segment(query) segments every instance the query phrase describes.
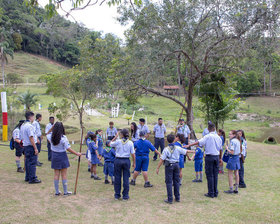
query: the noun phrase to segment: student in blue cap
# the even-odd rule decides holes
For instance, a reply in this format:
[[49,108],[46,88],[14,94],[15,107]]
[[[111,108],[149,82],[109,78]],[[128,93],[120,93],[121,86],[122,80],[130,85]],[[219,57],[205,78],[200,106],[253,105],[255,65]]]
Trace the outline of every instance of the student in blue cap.
[[203,150],[199,147],[197,147],[195,151],[195,153],[192,157],[191,159],[194,160],[194,164],[196,175],[196,179],[195,179],[191,182],[202,182],[203,180],[203,158],[204,154]]
[[106,141],[106,146],[103,151],[103,155],[102,155],[104,159],[104,167],[103,171],[105,176],[105,184],[109,184],[110,183],[108,179],[108,174],[111,177],[112,185],[114,185],[114,168],[115,154],[116,156],[115,150],[111,147],[109,146],[110,142],[111,141]]
[[21,144],[20,129],[22,125],[25,121],[21,119],[13,131],[13,135],[12,133],[14,144],[15,150],[15,154],[16,160],[15,158],[17,168],[17,172],[24,173],[24,171],[21,166],[20,161],[20,157],[21,157],[23,153],[23,149],[24,149]]
[[[103,142],[102,135],[103,131],[100,129],[98,129],[95,134],[96,134],[97,138],[97,144],[96,144],[98,148],[98,154],[101,156],[102,156],[103,152]],[[99,162],[98,166],[103,166],[103,163],[101,161],[102,157],[101,157]]]
[[25,158],[25,173],[26,173],[25,177],[25,181],[30,183],[28,184],[37,184],[42,182],[38,179],[36,175],[36,169],[38,150],[36,144],[37,140],[37,136],[35,132],[34,128],[31,123],[34,121],[34,113],[30,111],[25,112],[26,121],[22,125],[20,129],[20,135],[22,139],[23,143]]
[[[177,135],[175,137],[175,141],[174,145],[179,146],[177,147],[185,148],[186,144],[184,143],[186,140],[184,134],[181,134],[177,133]],[[182,185],[182,179],[183,173],[182,175],[182,170],[184,167],[184,157],[187,156],[189,158],[188,152],[189,153],[191,153],[195,151],[187,150],[187,154],[185,155],[181,154],[180,155],[179,161],[180,175],[179,174],[180,180],[180,185]]]
[[89,143],[92,141],[90,137],[89,136],[95,133],[91,132],[93,131],[88,131],[86,136],[85,137],[86,146],[87,146],[86,158],[88,161],[88,172],[91,172],[91,153],[89,149]]
[[[97,166],[100,162],[101,156],[99,153],[97,145],[97,141],[98,142],[96,134],[90,134],[89,137],[91,140],[91,142],[89,144],[89,149],[91,153],[91,178],[93,178],[95,180],[101,180],[101,178],[97,176]],[[103,152],[103,149],[102,150]]]
[[51,136],[48,135],[48,139],[51,145],[52,154],[51,163],[51,168],[54,169],[54,179],[55,195],[58,196],[62,194],[59,190],[59,179],[61,175],[64,194],[66,196],[68,196],[72,194],[72,192],[68,191],[67,186],[68,188],[67,179],[67,168],[71,166],[70,165],[68,157],[66,151],[68,151],[76,155],[77,156],[81,156],[81,153],[79,153],[71,149],[71,147],[67,138],[65,135],[65,130],[63,125],[62,122],[56,122],[53,127]]
[[163,201],[169,204],[173,204],[173,199],[172,184],[174,187],[175,202],[180,202],[180,183],[179,172],[180,174],[179,165],[179,158],[181,154],[186,156],[187,150],[177,146],[176,147],[174,143],[175,139],[175,136],[171,134],[167,135],[167,140],[169,144],[163,151],[163,152],[160,158],[160,161],[157,168],[156,172],[157,174],[159,173],[159,169],[164,162],[165,168],[165,180],[167,191],[167,193],[168,199]]
[[119,200],[121,197],[121,179],[123,175],[123,188],[122,197],[125,202],[129,199],[129,188],[130,166],[130,156],[132,156],[133,162],[133,168],[135,168],[135,152],[133,143],[129,139],[129,133],[127,129],[122,129],[120,133],[120,139],[117,140],[118,136],[118,133],[115,137],[110,143],[110,147],[114,147],[116,150],[116,158],[114,164],[114,173],[115,181],[114,185],[115,195],[114,194],[115,200]]
[[145,182],[144,187],[146,188],[154,186],[149,182],[148,177],[149,155],[150,150],[153,151],[159,155],[161,155],[160,154],[156,148],[154,147],[150,141],[145,139],[145,133],[141,131],[140,132],[140,139],[134,143],[134,147],[136,152],[136,166],[135,170],[133,174],[133,178],[130,183],[131,185],[135,185],[136,183],[136,179],[140,172],[142,171]]

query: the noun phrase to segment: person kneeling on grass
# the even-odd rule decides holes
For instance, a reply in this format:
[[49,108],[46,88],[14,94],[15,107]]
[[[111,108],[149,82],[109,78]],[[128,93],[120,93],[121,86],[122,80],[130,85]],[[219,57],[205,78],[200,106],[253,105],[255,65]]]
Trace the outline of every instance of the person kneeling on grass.
[[139,174],[139,172],[143,171],[143,175],[145,182],[144,187],[146,188],[154,186],[148,181],[148,172],[147,174],[149,163],[149,154],[150,150],[155,152],[156,154],[160,155],[160,154],[156,148],[154,147],[150,141],[145,139],[145,134],[142,130],[140,133],[140,139],[134,143],[134,147],[136,150],[136,166],[135,170],[133,174],[133,178],[130,183],[131,185],[135,185],[136,183],[136,179]]
[[[196,175],[196,179],[195,179],[191,182],[202,182],[203,178],[202,180],[203,173],[202,175],[203,167],[203,159],[204,153],[200,147],[197,147],[195,151],[195,153],[192,157],[191,160],[194,160],[194,164]],[[200,179],[199,177],[200,175]]]
[[111,141],[106,141],[106,146],[103,151],[103,155],[102,155],[104,159],[104,166],[103,170],[105,177],[105,184],[109,184],[110,182],[108,180],[108,175],[110,176],[112,181],[112,185],[114,185],[114,168],[115,154],[116,156],[115,150],[111,147],[109,146],[110,142]]
[[54,185],[56,193],[54,194],[57,196],[61,195],[61,192],[59,190],[59,178],[61,174],[64,193],[65,197],[66,196],[73,194],[67,190],[67,168],[70,167],[70,166],[66,150],[76,155],[77,156],[81,156],[81,153],[79,153],[71,149],[71,147],[67,138],[65,135],[65,130],[63,124],[60,122],[56,122],[53,127],[51,136],[49,135],[47,136],[49,141],[51,145],[52,154],[51,161],[51,168],[54,169]]
[[[97,135],[95,134],[90,134],[89,137],[91,140],[91,142],[89,144],[89,148],[91,155],[91,178],[93,178],[95,180],[101,180],[101,178],[97,176],[97,165],[100,164],[101,157],[98,152],[97,141]],[[103,149],[102,150],[103,152]]]
[[[229,153],[230,154],[228,162],[226,167],[228,170],[229,188],[231,188],[227,191],[224,191],[224,193],[232,194],[233,193],[237,194],[238,192],[239,179],[239,175],[240,163],[239,156],[242,151],[241,139],[237,132],[238,131],[233,130],[229,132],[230,143],[229,148],[226,144],[226,149]],[[235,188],[233,191],[233,173],[234,171],[235,179]]]
[[167,191],[168,200],[163,201],[172,205],[173,201],[172,185],[174,185],[174,190],[175,200],[176,202],[180,202],[180,180],[179,176],[180,172],[179,165],[179,158],[181,154],[186,156],[187,150],[184,149],[180,147],[174,145],[175,136],[171,134],[167,135],[167,140],[169,144],[166,148],[164,148],[163,152],[160,158],[160,161],[157,168],[156,172],[157,174],[159,173],[159,169],[164,162],[165,168],[165,180]]

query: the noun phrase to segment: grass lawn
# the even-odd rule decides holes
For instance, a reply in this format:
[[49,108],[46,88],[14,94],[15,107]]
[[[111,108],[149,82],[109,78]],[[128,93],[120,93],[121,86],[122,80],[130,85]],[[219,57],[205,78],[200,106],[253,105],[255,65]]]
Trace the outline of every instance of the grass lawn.
[[[280,180],[279,171],[280,147],[258,143],[248,142],[248,156],[245,166],[245,179],[248,189],[240,189],[239,195],[227,195],[222,192],[228,188],[228,180],[226,174],[219,176],[219,189],[220,193],[218,199],[208,199],[203,196],[207,189],[205,175],[202,183],[191,183],[194,176],[193,162],[188,162],[183,172],[183,184],[181,188],[181,202],[171,205],[167,205],[163,201],[166,197],[166,192],[164,180],[164,167],[161,167],[160,174],[156,175],[155,171],[157,162],[150,161],[149,178],[154,187],[148,190],[143,187],[144,182],[142,176],[138,177],[136,186],[130,186],[130,198],[129,202],[114,201],[113,194],[113,186],[104,184],[104,177],[101,168],[98,168],[98,173],[102,178],[101,182],[90,179],[90,175],[87,171],[87,162],[82,158],[77,195],[68,197],[54,197],[53,172],[48,161],[46,152],[41,152],[40,159],[45,165],[37,169],[37,175],[43,182],[38,185],[30,185],[24,182],[24,175],[16,172],[16,168],[14,160],[14,151],[10,151],[8,147],[0,146],[1,153],[0,162],[0,206],[1,210],[0,223],[279,223],[280,219],[279,209],[280,205],[280,195],[278,189]],[[73,155],[69,155],[71,166],[68,171],[68,182],[69,190],[73,191],[77,165],[77,158]],[[75,150],[78,145],[74,145]]]

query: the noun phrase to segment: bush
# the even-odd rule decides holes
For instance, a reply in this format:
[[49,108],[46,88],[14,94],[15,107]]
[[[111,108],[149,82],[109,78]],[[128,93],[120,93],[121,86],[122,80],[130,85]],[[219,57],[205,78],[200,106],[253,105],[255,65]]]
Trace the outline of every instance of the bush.
[[267,110],[267,113],[270,114],[272,113],[271,110]]
[[10,83],[14,84],[17,83],[23,83],[23,79],[19,74],[15,73],[11,73],[7,74],[7,82]]

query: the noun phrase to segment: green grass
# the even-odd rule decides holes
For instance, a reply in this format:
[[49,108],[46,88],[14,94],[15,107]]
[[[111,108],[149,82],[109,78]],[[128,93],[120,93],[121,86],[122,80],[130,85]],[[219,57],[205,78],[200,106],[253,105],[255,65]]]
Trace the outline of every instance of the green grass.
[[[138,176],[135,188],[130,186],[130,198],[129,202],[114,201],[113,196],[114,191],[112,185],[103,185],[104,177],[102,173],[102,168],[98,168],[98,173],[102,178],[101,182],[90,179],[90,175],[87,171],[87,162],[82,158],[78,187],[78,195],[69,197],[54,197],[53,174],[45,152],[41,152],[40,159],[44,164],[42,168],[37,168],[37,175],[43,182],[39,185],[29,185],[24,182],[24,175],[15,172],[14,151],[10,151],[7,147],[0,146],[0,171],[1,175],[0,184],[0,206],[1,210],[0,223],[121,223],[249,223],[279,223],[280,217],[279,209],[280,203],[280,196],[277,190],[280,181],[279,152],[279,146],[266,145],[258,143],[248,142],[248,156],[245,166],[245,180],[248,187],[240,190],[238,195],[227,195],[222,192],[228,188],[228,179],[226,173],[219,176],[219,187],[220,194],[217,199],[209,199],[202,196],[208,190],[205,177],[202,183],[191,183],[194,176],[193,162],[188,162],[183,172],[183,184],[180,190],[182,202],[167,206],[163,201],[166,197],[166,192],[164,180],[164,170],[162,166],[158,176],[155,172],[157,162],[150,161],[149,178],[154,187],[150,189],[144,189],[143,176]],[[69,190],[73,191],[77,166],[77,158],[73,155],[69,155],[71,166],[68,170],[68,182]],[[77,149],[77,144],[73,148]],[[85,152],[85,146],[82,151]]]
[[8,64],[5,68],[5,74],[12,73],[16,73],[22,76],[23,79],[25,83],[37,83],[40,76],[47,73],[56,73],[65,69],[67,68],[56,62],[40,56],[21,52],[14,54],[14,59],[10,59]]

